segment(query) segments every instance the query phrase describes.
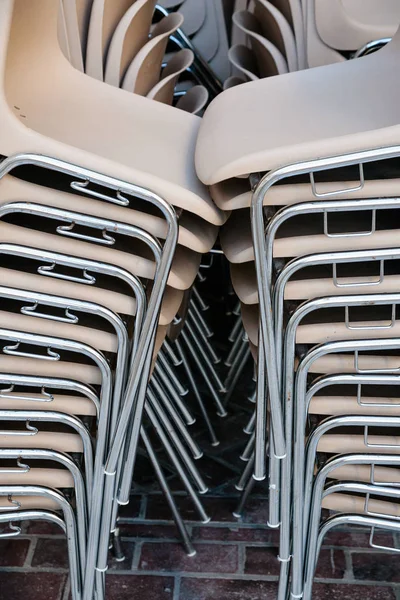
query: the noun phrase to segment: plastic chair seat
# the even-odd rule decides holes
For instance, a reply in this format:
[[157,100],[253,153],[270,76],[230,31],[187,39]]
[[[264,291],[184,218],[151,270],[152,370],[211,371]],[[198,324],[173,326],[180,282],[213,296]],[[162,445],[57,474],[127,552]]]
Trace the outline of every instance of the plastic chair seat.
[[197,179],[194,169],[194,149],[201,119],[168,106],[125,92],[94,79],[73,68],[62,54],[57,37],[58,4],[50,0],[34,0],[29,3],[19,0],[5,0],[0,6],[0,75],[2,83],[0,105],[2,141],[0,152],[7,156],[23,151],[28,151],[51,156],[139,185],[160,195],[172,204],[184,208],[188,206],[195,213],[210,222],[219,225],[224,218],[223,214],[214,206],[205,187]]
[[392,42],[380,51],[358,60],[288,74],[257,81],[229,89],[217,97],[210,105],[202,121],[197,142],[195,158],[196,170],[201,180],[208,185],[254,172],[264,172],[297,162],[396,144],[399,139],[399,83],[393,75],[397,67],[400,42],[400,33],[397,33]]

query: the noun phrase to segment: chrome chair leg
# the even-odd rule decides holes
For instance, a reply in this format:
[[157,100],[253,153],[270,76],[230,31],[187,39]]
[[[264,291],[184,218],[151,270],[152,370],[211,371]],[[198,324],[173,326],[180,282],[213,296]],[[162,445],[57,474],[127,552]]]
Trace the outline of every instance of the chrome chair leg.
[[179,340],[175,340],[175,345],[182,361],[183,366],[192,391],[195,397],[197,402],[208,432],[212,446],[218,446],[220,443],[216,435],[208,414],[207,410],[204,405],[203,401],[192,372],[185,353],[181,344]]

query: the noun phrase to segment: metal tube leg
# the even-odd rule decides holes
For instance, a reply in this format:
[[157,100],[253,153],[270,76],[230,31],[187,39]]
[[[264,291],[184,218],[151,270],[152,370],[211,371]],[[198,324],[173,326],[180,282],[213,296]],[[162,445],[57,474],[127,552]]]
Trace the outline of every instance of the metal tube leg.
[[[240,377],[241,376],[250,356],[251,352],[246,341],[241,351],[240,355],[240,360],[237,365],[232,380],[230,381],[226,396],[225,395],[224,401],[225,407],[230,399],[237,383]],[[234,367],[232,364],[232,371]]]
[[[118,492],[118,505],[126,505],[129,501],[132,482],[136,458],[137,441],[133,434],[134,423],[132,417],[131,419],[126,433],[123,454],[123,460],[119,461],[118,472],[118,483],[119,487]],[[140,384],[138,396],[140,398],[145,396],[147,388],[147,381],[144,377]],[[115,519],[118,511],[114,511],[114,512]],[[150,355],[147,360],[151,359],[151,355]]]
[[156,432],[171,461],[186,489],[191,498],[196,509],[203,523],[207,523],[210,521],[210,517],[206,514],[202,505],[190,481],[182,467],[177,455],[174,450],[162,428],[152,408],[147,403],[145,409],[150,421]]
[[235,517],[240,518],[242,515],[243,510],[249,496],[255,484],[255,481],[253,477],[250,477],[242,494],[241,497],[240,501],[237,508],[233,514]]
[[163,346],[164,349],[166,353],[169,357],[175,367],[179,366],[183,363],[175,353],[172,347],[169,342],[165,339]]
[[246,465],[239,481],[235,486],[235,487],[238,491],[242,491],[245,489],[246,485],[248,482],[249,478],[250,478],[254,479],[252,477],[254,466],[254,452]]
[[254,411],[248,423],[243,430],[247,435],[251,435],[253,433],[255,425],[256,413],[255,411]]
[[162,384],[166,389],[166,391],[170,394],[171,398],[179,409],[187,425],[191,425],[195,423],[195,419],[185,404],[182,400],[181,397],[173,385],[173,381],[169,379],[168,375],[163,369],[160,364],[156,362],[154,372],[160,379]]
[[210,420],[199,391],[190,368],[188,361],[181,344],[179,340],[176,340],[175,344],[182,361],[190,386],[195,396],[207,428],[211,441],[211,445],[216,446],[220,443],[216,436],[215,432]]
[[269,469],[269,515],[268,526],[272,528],[278,528],[280,524],[279,514],[280,494],[279,486],[280,480],[280,460],[276,458],[274,451],[274,446],[273,437],[270,435]]
[[195,302],[192,301],[190,305],[192,311],[195,318],[199,323],[203,330],[207,338],[211,338],[214,334],[214,333],[211,329],[206,321],[203,317]]
[[196,329],[202,341],[214,364],[220,363],[221,359],[216,353],[213,348],[199,323],[194,316],[193,310],[189,309],[188,316],[195,329]]
[[199,472],[173,428],[171,423],[161,409],[158,401],[150,389],[149,388],[147,396],[149,405],[151,406],[151,411],[154,411],[157,416],[157,420],[159,420],[167,432],[169,437],[174,445],[192,478],[198,487],[200,493],[206,493],[208,489]]
[[203,360],[206,367],[217,387],[219,392],[224,392],[226,391],[225,387],[220,378],[207,354],[202,346],[195,333],[189,321],[187,321],[185,326],[185,330],[192,340],[197,348],[198,352]]
[[234,361],[237,354],[241,345],[242,340],[244,333],[245,333],[243,328],[240,328],[237,334],[237,336],[229,353],[224,363],[226,367],[231,367],[233,362]]
[[181,334],[183,340],[186,346],[197,366],[210,392],[217,407],[217,414],[221,417],[227,416],[227,412],[222,403],[213,385],[212,384],[204,367],[197,357],[197,353],[184,329]]
[[241,456],[240,455],[241,460],[246,461],[250,460],[251,457],[254,451],[255,439],[255,433],[253,432]]
[[239,318],[237,318],[235,323],[228,337],[228,340],[233,343],[237,338],[239,334],[240,329],[242,329],[242,320],[240,316]]
[[196,552],[193,546],[186,528],[170,490],[163,472],[161,468],[146,432],[142,426],[141,431],[141,436],[148,455],[154,469],[162,491],[169,506],[179,533],[180,533],[185,550],[188,556],[194,556]]
[[196,300],[200,307],[200,310],[204,312],[208,310],[209,308],[205,303],[202,298],[200,294],[195,286],[193,286],[192,290],[193,298]]
[[180,396],[184,396],[188,393],[188,389],[183,386],[176,375],[162,351],[160,351],[157,357],[157,361],[159,361],[162,367],[165,371],[169,378],[173,383],[177,390]]
[[267,414],[265,358],[263,338],[262,328],[259,326],[259,343],[257,369],[257,391],[256,414],[255,439],[255,468],[253,477],[259,481],[264,480],[266,475],[266,418]]
[[[288,591],[291,551],[291,512],[292,508],[291,503],[292,459],[291,451],[288,446],[286,457],[280,460],[280,518],[281,516],[280,531],[279,560],[281,561],[281,567],[277,600],[286,600]],[[285,414],[285,440],[292,440],[293,419],[292,408],[292,402],[286,399]],[[275,442],[271,446],[271,453]]]
[[163,403],[177,429],[184,440],[195,459],[198,459],[202,457],[203,453],[191,436],[179,415],[168,399],[158,382],[156,378],[153,377],[150,383],[150,385],[157,396]]

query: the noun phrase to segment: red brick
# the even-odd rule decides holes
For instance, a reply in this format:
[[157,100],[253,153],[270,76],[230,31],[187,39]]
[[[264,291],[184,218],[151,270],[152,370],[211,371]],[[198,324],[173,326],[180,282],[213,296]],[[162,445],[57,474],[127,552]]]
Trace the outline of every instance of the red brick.
[[36,548],[32,560],[32,567],[51,568],[68,568],[68,563],[67,544],[65,539],[43,538],[45,539],[38,539]]
[[352,553],[353,572],[356,579],[361,580],[366,580],[383,581],[386,583],[400,583],[399,558],[399,554],[370,553]]
[[[355,547],[358,548],[369,548],[370,532],[358,531],[350,531],[352,530],[345,531],[333,530],[325,536],[323,544],[325,546]],[[393,535],[389,533],[385,533],[376,531],[374,538],[376,544],[393,547]]]
[[30,542],[29,540],[15,539],[4,539],[0,541],[0,567],[23,567],[27,553],[29,548]]
[[280,564],[277,558],[277,548],[259,547],[246,547],[245,574],[252,574],[272,576],[279,575]]
[[106,580],[106,596],[107,600],[131,600],[138,597],[141,600],[171,600],[173,596],[174,584],[174,579],[170,577],[131,575],[107,575]]
[[389,587],[381,587],[353,585],[327,584],[318,583],[314,583],[312,599],[315,600],[396,600],[395,592]]
[[330,579],[342,579],[344,576],[346,567],[345,556],[343,552],[339,550],[329,549],[322,549],[320,553],[316,573],[316,577]]
[[128,505],[124,505],[120,507],[119,514],[121,520],[129,518],[138,518],[141,504],[142,497],[137,495],[133,495],[130,497],[130,501]]
[[142,524],[130,523],[120,523],[119,526],[121,537],[130,537],[145,539],[163,539],[178,540],[179,538],[175,525],[157,525],[149,523]]
[[59,600],[66,581],[66,575],[57,573],[32,573],[10,572],[0,572],[0,600]]
[[212,545],[202,544],[196,546],[197,554],[193,557],[188,557],[180,544],[164,543],[166,544],[152,543],[145,543],[142,548],[141,556],[139,564],[139,568],[143,570],[148,570],[182,572],[221,573],[236,573],[238,566],[238,548],[234,545]]
[[279,533],[277,530],[257,528],[253,529],[242,527],[238,526],[234,527],[216,527],[210,526],[198,527],[194,527],[192,531],[192,536],[193,540],[212,540],[228,542],[257,542],[277,544],[279,540]]
[[24,526],[24,530],[27,534],[32,535],[56,535],[63,536],[64,534],[61,528],[53,523],[42,521],[33,521],[27,523]]
[[114,556],[112,552],[109,553],[108,564],[109,570],[117,571],[124,570],[130,570],[131,568],[135,544],[131,542],[128,542],[123,540],[122,544],[125,557],[123,561],[117,561]]
[[276,600],[277,590],[277,583],[273,582],[246,580],[205,579],[183,578],[181,584],[179,600]]

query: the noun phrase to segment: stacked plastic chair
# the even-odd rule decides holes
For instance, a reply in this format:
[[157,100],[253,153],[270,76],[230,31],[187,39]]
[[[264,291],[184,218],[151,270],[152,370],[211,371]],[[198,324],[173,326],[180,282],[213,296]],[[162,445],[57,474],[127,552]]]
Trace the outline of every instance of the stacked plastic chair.
[[195,49],[197,54],[206,62],[219,80],[223,81],[229,76],[229,64],[227,56],[228,52],[228,34],[225,19],[225,12],[230,10],[229,3],[222,0],[206,0],[199,2],[196,0],[162,0],[158,3],[167,10],[178,10],[184,17],[184,22],[182,26],[182,30]]
[[389,41],[396,31],[396,25],[400,18],[400,14],[398,4],[389,0],[378,2],[371,0],[365,2],[348,0],[343,2],[323,0],[302,0],[304,19],[306,63],[309,68],[343,61],[355,54],[365,54],[375,50]]
[[[209,70],[197,66],[198,61],[191,49],[191,44],[179,28],[184,21],[184,15],[176,12],[170,14],[161,7],[157,7],[156,14],[159,22],[152,23],[156,6],[156,0],[123,1],[95,0],[93,2],[85,0],[81,3],[69,2],[61,3],[59,34],[60,42],[64,54],[73,65],[90,76],[125,90],[136,93],[167,104],[175,103],[177,107],[197,115],[204,108],[208,100],[208,90],[202,83]],[[180,77],[180,89],[176,88],[176,83]]]
[[[243,210],[229,221],[222,236],[224,251],[240,265],[233,269],[233,282],[239,296],[254,308],[242,310],[245,328],[257,354],[257,405],[253,478],[266,477],[266,432],[269,425],[270,526],[280,527],[281,574],[278,599],[286,600],[289,587],[293,598],[310,597],[317,552],[325,532],[336,525],[346,523],[397,529],[398,495],[398,437],[398,298],[398,181],[399,134],[397,102],[398,90],[391,74],[399,59],[400,32],[385,48],[361,59],[247,83],[226,91],[209,106],[200,129],[196,151],[196,169],[201,180],[210,187],[212,196],[220,207]],[[334,519],[320,525],[321,505],[339,512]]]
[[18,522],[29,519],[45,519],[58,523],[67,532],[73,599],[103,598],[110,532],[115,528],[118,506],[128,499],[140,436],[190,555],[194,551],[141,418],[143,410],[192,498],[202,520],[209,520],[196,494],[206,489],[189,453],[200,454],[178,411],[186,407],[163,394],[163,405],[147,385],[158,351],[187,291],[194,283],[203,253],[210,250],[225,215],[214,204],[194,173],[194,146],[200,122],[198,118],[161,103],[130,94],[85,75],[64,59],[58,40],[59,17],[58,4],[50,0],[29,3],[8,0],[0,6],[1,138],[0,194],[1,198],[0,239],[3,281],[1,395],[0,419],[5,422],[0,453],[9,469],[0,484],[3,509],[1,522],[11,522],[10,535],[18,533]]
[[229,59],[232,66],[232,75],[226,80],[224,85],[225,89],[250,81],[294,71],[305,67],[303,18],[300,0],[281,0],[277,2],[271,2],[267,0],[256,0],[252,2],[242,1],[235,2],[235,11],[232,18],[232,35]]

